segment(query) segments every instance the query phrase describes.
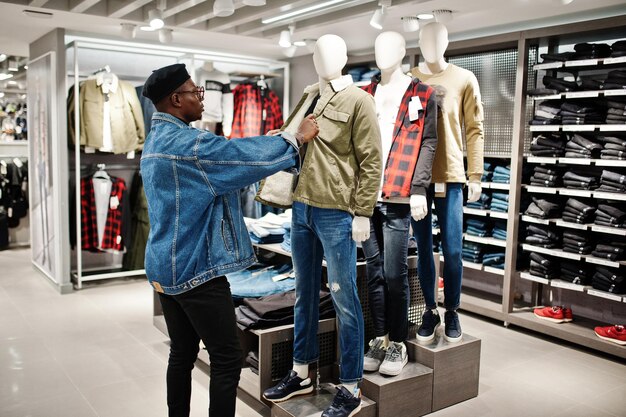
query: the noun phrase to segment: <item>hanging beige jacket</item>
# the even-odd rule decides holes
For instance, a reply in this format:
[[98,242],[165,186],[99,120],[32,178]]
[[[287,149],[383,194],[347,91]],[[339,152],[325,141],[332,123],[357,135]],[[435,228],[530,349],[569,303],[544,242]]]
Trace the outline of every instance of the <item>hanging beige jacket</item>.
[[[105,131],[104,121],[105,117],[104,107],[108,96],[110,120],[110,126],[111,148],[104,150],[118,154],[142,149],[145,138],[145,130],[142,109],[135,88],[129,83],[121,81],[111,74],[114,78],[110,90],[107,95],[103,90],[102,77],[85,81],[80,84],[80,145],[94,148],[100,151],[105,145],[104,137]],[[73,144],[75,140],[74,123],[74,91],[72,87],[68,99],[68,123],[70,140]]]

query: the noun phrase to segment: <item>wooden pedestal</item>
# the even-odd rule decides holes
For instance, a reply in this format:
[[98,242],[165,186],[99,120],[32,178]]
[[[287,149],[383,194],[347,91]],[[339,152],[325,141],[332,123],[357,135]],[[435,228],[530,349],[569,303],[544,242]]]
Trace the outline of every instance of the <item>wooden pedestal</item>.
[[[315,391],[311,394],[304,396],[298,396],[284,402],[273,404],[271,410],[271,417],[319,417],[324,410],[331,404],[336,392],[332,385],[328,384],[322,384],[322,388],[319,392]],[[376,403],[362,394],[362,410],[358,413],[358,417],[376,417]]]

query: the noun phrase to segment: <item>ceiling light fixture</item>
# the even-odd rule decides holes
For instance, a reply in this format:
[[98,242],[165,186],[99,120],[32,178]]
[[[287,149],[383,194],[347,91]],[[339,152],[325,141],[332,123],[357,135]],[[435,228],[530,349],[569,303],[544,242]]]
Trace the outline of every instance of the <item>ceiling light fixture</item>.
[[159,40],[160,42],[165,44],[167,43],[171,43],[173,40],[173,30],[164,28],[159,30],[159,35],[158,33]]
[[266,0],[243,0],[243,4],[247,6],[256,6],[254,7],[262,6],[266,5]]
[[282,47],[284,48],[288,48],[292,46],[292,35],[295,29],[295,25],[291,25],[287,28],[289,29],[283,30],[281,31],[278,44]]
[[289,19],[294,17],[299,16],[338,4],[347,1],[345,0],[330,0],[323,2],[319,3],[300,9],[292,11],[276,16],[270,18],[262,19],[262,24],[269,24]]
[[444,24],[450,22],[452,19],[452,12],[451,10],[443,9],[439,9],[437,10],[433,10],[433,14],[435,18],[436,22],[438,22]]
[[148,32],[152,32],[158,30],[150,26],[142,26],[141,25],[140,30]]
[[10,71],[15,72],[19,70],[19,65],[17,60],[15,59],[13,59],[8,61],[7,69]]
[[283,52],[283,53],[286,57],[291,58],[295,55],[297,48],[297,47],[298,46],[292,45],[289,47],[284,49]]
[[39,11],[31,10],[22,10],[23,14],[29,17],[45,19],[49,19],[53,17],[53,14],[48,12]]
[[422,13],[417,15],[417,18],[423,20],[429,20],[434,18],[434,15],[431,13]]
[[156,29],[154,30],[163,28],[165,24],[163,18],[163,13],[162,11],[157,9],[152,9],[154,10],[150,10],[148,14],[149,18],[149,24],[151,28]]
[[297,47],[301,47],[306,46],[306,42],[305,40],[301,40],[299,41],[294,41],[293,44],[294,45]]
[[0,62],[2,62],[6,60],[7,59],[7,55],[3,53],[1,54],[0,55]]
[[25,65],[24,68],[25,69],[27,70],[28,69],[28,65]]
[[384,20],[386,16],[385,12],[384,7],[380,7],[382,8],[376,9],[376,10],[370,21],[370,26],[371,26],[378,30],[382,30]]
[[213,11],[215,16],[221,17],[225,17],[230,16],[233,14],[235,10],[233,0],[215,0],[213,7]]
[[127,39],[131,39],[135,38],[137,25],[130,23],[121,23],[121,32],[123,37]]
[[403,28],[404,32],[415,32],[419,30],[419,19],[415,16],[405,16],[401,18],[403,24]]

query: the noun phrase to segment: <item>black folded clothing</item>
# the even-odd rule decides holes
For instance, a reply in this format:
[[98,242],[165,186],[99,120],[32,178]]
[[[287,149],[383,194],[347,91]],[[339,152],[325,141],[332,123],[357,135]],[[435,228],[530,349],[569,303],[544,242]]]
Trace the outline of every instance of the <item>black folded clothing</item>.
[[576,52],[575,59],[588,59],[603,58],[611,56],[612,51],[611,47],[607,44],[603,43],[580,43],[573,46]]
[[547,257],[547,256],[533,252],[529,255],[531,261],[533,261],[548,268],[555,268],[559,265],[555,259]]
[[570,142],[590,151],[598,150],[602,149],[602,145],[596,142],[593,138],[584,136],[580,134],[576,133],[568,137]]
[[[611,46],[611,50],[612,48],[613,53],[618,52],[626,52],[626,40],[615,41]],[[612,54],[612,56],[616,56],[614,55]]]
[[585,116],[588,114],[603,113],[606,106],[604,103],[597,101],[592,101],[586,100],[582,101],[579,100],[575,101],[566,101],[561,104],[561,111],[569,113],[578,115],[581,117]]
[[596,117],[592,118],[582,117],[563,117],[561,121],[562,125],[583,125],[602,124],[605,122],[610,123],[603,117]]
[[[601,176],[600,182],[603,189],[616,191],[614,192],[626,191],[626,177],[619,173],[613,172],[614,171],[603,170]],[[604,150],[605,154],[609,152],[614,153],[620,153],[620,151],[614,151]]]
[[541,173],[551,175],[557,175],[558,173],[558,171],[554,169],[548,168],[544,166],[537,166],[534,168],[534,172],[539,173]]
[[601,179],[606,180],[613,182],[622,184],[626,184],[626,175],[622,175],[622,174],[605,170],[603,170]]
[[581,255],[586,254],[592,253],[593,249],[593,247],[591,246],[587,246],[579,247],[568,245],[563,245],[563,250],[570,253],[581,254]]
[[607,115],[611,115],[626,116],[626,110],[611,108],[610,107],[607,111]]
[[626,124],[626,116],[622,115],[607,114],[606,119],[607,123],[614,121],[617,122],[621,122]]
[[583,175],[572,171],[567,171],[563,176],[563,182],[566,188],[588,189],[587,190],[595,188],[599,185],[597,178],[590,176]]
[[608,108],[610,108],[626,110],[626,101],[621,101],[623,100],[616,98],[618,97],[611,97],[611,99],[606,101]]
[[588,266],[584,264],[571,262],[562,263],[560,267],[560,278],[567,281],[577,284],[582,285],[587,285],[591,283],[592,272]]
[[625,147],[626,147],[626,138],[618,136],[597,136],[596,139],[600,142],[602,142],[606,144],[610,143],[619,145]]
[[626,220],[626,212],[625,212],[619,208],[612,205],[606,204],[599,204],[597,212],[598,215],[602,214],[606,214],[606,215],[616,219],[618,221],[622,221]]
[[601,159],[621,159],[626,158],[626,151],[617,150],[611,149],[605,149],[600,152],[600,155]]
[[574,210],[575,211],[585,214],[593,214],[595,211],[595,207],[589,205],[579,200],[573,198],[569,198],[566,203],[565,208],[570,208]]
[[537,88],[529,90],[528,89],[527,93],[532,96],[553,95],[558,93],[559,92],[555,89],[541,88]]
[[617,70],[612,70],[608,72],[606,79],[606,81],[608,81],[619,84],[626,85],[626,72],[625,70],[615,69]]
[[612,143],[607,143],[605,144],[604,145],[604,150],[610,150],[622,152],[626,151],[626,146],[624,146]]
[[535,172],[533,175],[536,179],[546,181],[555,181],[559,179],[560,177],[556,175],[550,175],[539,172]]
[[531,144],[534,144],[545,147],[559,149],[565,149],[565,141],[561,135],[557,133],[558,134],[541,134],[533,138]]
[[543,60],[543,63],[552,62],[562,62],[567,61],[572,59],[576,56],[576,52],[563,52],[561,53],[545,53],[540,55]]
[[573,81],[567,81],[563,79],[550,76],[544,76],[542,81],[545,87],[548,88],[557,90],[559,92],[563,92],[576,91],[578,88],[578,84]]
[[592,278],[592,286],[596,289],[617,294],[622,294],[626,293],[626,280],[622,274],[616,271],[600,266],[598,266],[595,273]]
[[558,241],[559,237],[558,233],[545,227],[541,227],[536,225],[531,224],[527,226],[527,231],[529,235],[541,236],[553,241]]
[[587,242],[589,241],[589,237],[587,232],[585,232],[574,230],[567,230],[563,231],[563,238],[565,238],[565,237],[573,241],[580,242]]

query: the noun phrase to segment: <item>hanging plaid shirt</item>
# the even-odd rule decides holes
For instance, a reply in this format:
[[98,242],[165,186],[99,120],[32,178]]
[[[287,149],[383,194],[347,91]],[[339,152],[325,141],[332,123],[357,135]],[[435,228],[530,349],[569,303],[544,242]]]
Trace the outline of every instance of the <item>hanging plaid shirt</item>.
[[104,233],[100,243],[97,225],[97,211],[93,181],[92,177],[81,178],[81,211],[82,249],[94,252],[103,251],[124,251],[124,243],[122,239],[122,206],[124,194],[126,190],[125,180],[111,176],[112,184],[109,201],[109,205]]
[[[415,194],[426,195],[426,190],[430,185],[433,161],[437,143],[437,103],[434,89],[415,78],[413,78],[401,101],[395,124],[392,145],[388,158],[385,164],[382,197],[387,198],[408,197]],[[419,117],[411,122],[409,112],[409,104],[413,97],[418,97],[422,108],[419,112]],[[376,89],[380,81],[380,76],[375,76],[371,83],[362,89],[375,96]]]
[[254,136],[265,135],[269,130],[278,129],[283,125],[283,116],[279,98],[272,90],[266,89],[262,89],[255,84],[245,83],[239,85],[233,90],[234,98],[234,113],[231,138],[240,138]]

